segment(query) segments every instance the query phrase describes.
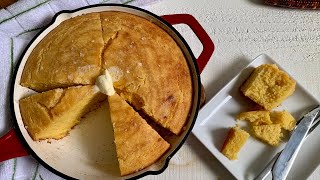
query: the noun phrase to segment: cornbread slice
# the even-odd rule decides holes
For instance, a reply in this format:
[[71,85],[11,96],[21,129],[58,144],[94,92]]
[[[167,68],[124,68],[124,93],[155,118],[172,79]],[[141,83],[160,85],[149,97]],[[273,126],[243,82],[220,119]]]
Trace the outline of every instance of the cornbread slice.
[[71,87],[67,89],[56,89],[33,95],[27,97],[20,100],[20,110],[21,114],[25,127],[33,140],[49,139],[48,138],[58,139],[62,138],[67,135],[71,128],[80,122],[80,118],[93,108],[89,108],[101,101],[105,100],[106,96],[101,93],[93,86],[79,86],[75,87]]
[[272,124],[270,125],[266,125],[252,126],[252,128],[254,136],[269,144],[270,145],[274,146],[278,146],[282,136],[281,129],[281,125],[279,124]]
[[170,145],[149,125],[147,123],[130,105],[117,94],[108,97],[109,104],[110,108],[111,120],[113,125],[115,142],[117,154],[121,175],[122,176],[135,172],[144,168],[150,165],[160,158],[168,149]]
[[249,121],[252,125],[266,125],[271,124],[273,123],[270,118],[270,112],[268,111],[250,111],[248,112],[244,112],[240,113],[237,117],[237,119],[241,120],[245,120]]
[[21,79],[21,85],[40,92],[57,88],[64,88],[77,85],[86,85],[95,83],[95,78],[101,73],[101,55],[104,44],[101,31],[101,26],[100,15],[97,13],[92,13],[72,18],[63,22],[49,33],[41,41],[33,50],[28,59],[24,68]]
[[224,142],[221,152],[228,158],[231,160],[236,160],[238,157],[238,153],[241,149],[249,137],[250,136],[246,131],[241,129],[238,127],[232,127],[234,128],[230,128],[228,135],[225,141]]
[[286,72],[279,70],[275,64],[263,64],[256,68],[250,76],[246,81],[241,87],[241,91],[248,97],[255,102],[263,107],[267,110],[271,110],[280,104],[294,92],[296,83]]
[[112,76],[116,92],[138,110],[142,110],[157,123],[178,135],[187,121],[192,102],[192,82],[189,67],[182,51],[173,38],[165,31],[146,19],[126,13],[116,12],[102,12],[101,15],[103,35],[104,39],[109,42],[103,53],[103,57],[102,68],[108,70]]
[[270,113],[271,119],[272,120],[274,124],[280,124],[283,129],[291,131],[292,130],[293,130],[296,125],[296,121],[295,119],[288,111],[284,110],[285,111],[274,111]]

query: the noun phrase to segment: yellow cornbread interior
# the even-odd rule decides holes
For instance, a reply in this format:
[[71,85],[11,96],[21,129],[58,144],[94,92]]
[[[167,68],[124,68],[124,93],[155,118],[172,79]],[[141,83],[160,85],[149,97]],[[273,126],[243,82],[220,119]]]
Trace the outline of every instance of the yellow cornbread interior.
[[225,156],[231,160],[235,160],[238,159],[238,153],[241,149],[249,137],[250,136],[247,132],[243,130],[238,127],[234,127],[230,129],[227,137],[225,141],[221,151]]
[[293,130],[296,125],[296,121],[295,119],[288,111],[284,110],[285,111],[274,111],[270,113],[271,118],[273,122],[273,124],[280,124],[283,129],[291,131],[292,130]]
[[[241,120],[245,120],[249,121],[254,133],[255,137],[271,145],[276,146],[278,145],[280,141],[282,136],[281,133],[281,127],[282,128],[289,131],[293,130],[296,124],[296,120],[294,118],[288,111],[284,110],[282,111],[252,111],[244,112],[240,113],[237,117],[237,119]],[[262,126],[265,125],[277,125],[275,128],[275,126]],[[280,127],[280,130],[278,132],[278,126]],[[274,130],[270,130],[274,127]]]
[[254,136],[267,143],[273,146],[278,146],[282,136],[281,129],[281,128],[280,124],[273,124],[269,125],[266,125],[252,126],[252,128]]
[[267,110],[271,110],[282,103],[282,102],[294,92],[296,83],[288,74],[283,71],[279,70],[275,64],[263,64],[256,68],[241,88],[241,90],[245,96],[249,97],[252,100]]
[[270,118],[270,116],[269,111],[250,111],[248,112],[244,112],[240,113],[237,117],[237,119],[241,120],[245,120],[249,121],[252,125],[256,125],[271,124],[273,123]]
[[67,135],[71,128],[80,122],[80,118],[92,109],[93,106],[99,102],[105,100],[106,96],[99,92],[93,86],[89,85],[90,86],[80,86],[72,87],[65,89],[56,89],[33,95],[27,97],[20,100],[20,109],[23,121],[25,126],[33,140],[38,140],[51,138],[54,139],[58,139],[62,138]]
[[169,148],[170,144],[165,141],[137,112],[123,99],[117,94],[111,95],[113,96],[108,96],[108,100],[110,109],[111,119],[113,125],[115,142],[117,154],[121,175],[123,176],[144,168],[150,165],[160,158],[167,150]]

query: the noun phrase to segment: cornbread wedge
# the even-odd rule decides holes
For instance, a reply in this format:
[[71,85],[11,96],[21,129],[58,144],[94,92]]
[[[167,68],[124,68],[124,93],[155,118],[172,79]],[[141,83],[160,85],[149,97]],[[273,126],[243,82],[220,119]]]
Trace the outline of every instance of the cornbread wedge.
[[149,125],[147,123],[128,103],[117,94],[111,95],[113,96],[108,96],[108,100],[110,109],[111,119],[113,125],[116,150],[120,168],[121,176],[127,175],[142,169],[150,165],[160,158],[168,149],[170,145]]
[[57,139],[64,138],[71,129],[74,126],[80,122],[80,118],[92,109],[93,106],[107,98],[104,94],[100,93],[95,87],[90,85],[88,86],[82,86],[72,87],[65,89],[56,89],[41,93],[29,96],[25,98],[20,100],[20,110],[21,114],[25,127],[33,140],[49,139],[47,138]]
[[278,146],[282,136],[281,129],[281,128],[280,124],[272,124],[270,125],[264,125],[256,126],[252,126],[253,133],[255,137],[263,141],[272,146]]
[[270,119],[270,112],[268,111],[250,111],[248,112],[244,112],[240,113],[237,117],[237,119],[241,120],[245,120],[249,121],[252,125],[255,125],[272,124],[272,121]]
[[107,69],[113,78],[114,85],[116,92],[138,110],[142,110],[157,123],[174,133],[179,134],[186,122],[192,101],[192,83],[189,68],[186,60],[180,48],[168,33],[151,22],[140,17],[119,12],[102,12],[101,15],[103,35],[105,40],[113,37],[103,54],[102,68]]
[[286,72],[279,70],[275,64],[263,64],[256,68],[250,76],[242,86],[241,89],[244,95],[248,97],[255,102],[267,110],[271,110],[279,105],[294,92],[296,83]]
[[224,142],[221,152],[228,158],[231,160],[236,160],[238,157],[238,153],[241,149],[249,137],[250,136],[247,132],[243,130],[238,127],[234,127],[230,129],[227,137],[225,141]]
[[77,85],[93,85],[95,82],[95,78],[101,73],[101,55],[104,44],[101,31],[101,26],[100,15],[97,13],[93,13],[82,16],[78,16],[63,22],[49,33],[33,50],[28,59],[24,68],[21,79],[21,85],[32,89],[41,92],[58,88],[64,88]]

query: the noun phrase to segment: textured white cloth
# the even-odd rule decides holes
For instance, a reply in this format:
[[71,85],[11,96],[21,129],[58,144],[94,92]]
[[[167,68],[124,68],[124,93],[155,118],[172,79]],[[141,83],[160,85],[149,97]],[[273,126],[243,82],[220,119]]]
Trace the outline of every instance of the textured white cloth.
[[[12,72],[22,52],[26,46],[39,30],[50,22],[55,13],[64,10],[72,10],[81,7],[94,4],[111,3],[117,3],[128,4],[145,8],[152,3],[158,2],[160,0],[75,0],[19,0],[18,2],[4,9],[0,9],[0,91],[0,137],[4,135],[12,126],[11,121],[9,102],[9,89],[11,81]],[[62,179],[41,166],[37,161],[30,156],[26,157],[16,158],[4,162],[0,162],[0,180],[15,179],[51,179]]]

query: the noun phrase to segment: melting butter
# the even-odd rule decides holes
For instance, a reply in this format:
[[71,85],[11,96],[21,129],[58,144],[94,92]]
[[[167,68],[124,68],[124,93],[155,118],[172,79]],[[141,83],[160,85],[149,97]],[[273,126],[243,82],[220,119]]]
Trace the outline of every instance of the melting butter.
[[99,89],[99,91],[109,96],[111,96],[115,94],[115,90],[114,90],[112,78],[109,72],[107,71],[109,70],[105,70],[103,74],[97,77],[96,81],[96,85]]

